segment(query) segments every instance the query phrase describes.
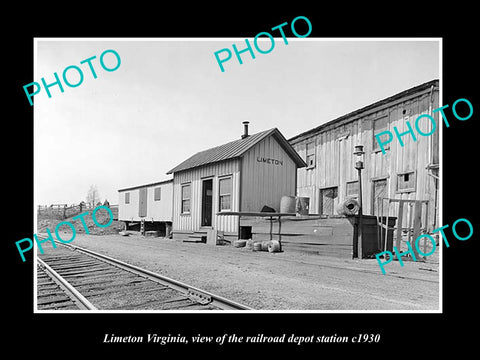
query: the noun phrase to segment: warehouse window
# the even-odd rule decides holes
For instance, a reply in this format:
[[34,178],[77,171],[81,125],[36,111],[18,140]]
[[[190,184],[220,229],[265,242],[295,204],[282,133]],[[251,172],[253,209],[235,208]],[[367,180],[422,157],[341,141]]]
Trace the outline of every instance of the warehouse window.
[[[374,136],[389,129],[388,124],[388,117],[384,117],[380,118],[373,121],[373,151],[379,151],[381,150],[377,138]],[[385,135],[380,136],[380,141],[384,142],[388,136],[388,134],[383,134]],[[387,146],[384,146],[385,149],[389,149],[389,145],[385,145]]]
[[219,179],[219,210],[222,211],[230,211],[231,209],[231,203],[232,181],[232,177],[227,177],[229,178],[225,178]]
[[397,192],[411,192],[415,191],[416,183],[416,178],[415,173],[416,172],[412,171],[411,172],[407,172],[403,173],[397,175]]
[[161,187],[158,187],[154,189],[154,201],[160,201],[161,199]]
[[346,193],[347,197],[354,198],[355,198],[358,196],[359,192],[359,182],[357,181],[351,181],[346,183]]
[[181,210],[182,214],[189,213],[190,213],[190,207],[191,189],[191,185],[189,184],[183,184],[181,188],[181,196],[182,200],[181,205]]
[[131,193],[127,192],[125,194],[125,204],[129,204],[130,202],[130,194]]
[[310,168],[314,168],[315,166],[315,142],[311,142],[306,144],[306,159],[307,169]]

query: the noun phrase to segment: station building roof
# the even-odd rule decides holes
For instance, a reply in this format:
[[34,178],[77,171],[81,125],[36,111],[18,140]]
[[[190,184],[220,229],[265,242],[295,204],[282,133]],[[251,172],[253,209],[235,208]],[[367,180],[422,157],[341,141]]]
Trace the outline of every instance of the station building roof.
[[277,128],[272,128],[234,141],[212,148],[199,152],[184,161],[166,173],[168,174],[191,169],[213,163],[224,161],[241,157],[241,156],[258,143],[269,136],[274,136],[280,145],[294,161],[298,167],[304,167],[307,165]]

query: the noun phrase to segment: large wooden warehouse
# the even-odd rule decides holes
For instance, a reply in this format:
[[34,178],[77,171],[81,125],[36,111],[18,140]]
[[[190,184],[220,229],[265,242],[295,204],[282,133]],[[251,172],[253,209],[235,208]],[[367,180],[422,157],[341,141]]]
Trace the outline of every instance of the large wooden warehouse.
[[[438,112],[432,113],[439,105],[439,83],[437,79],[407,90],[345,115],[291,138],[289,142],[306,162],[308,166],[298,169],[297,186],[297,196],[310,197],[310,212],[334,216],[338,204],[349,197],[358,198],[358,175],[355,166],[354,146],[363,144],[365,155],[365,168],[362,173],[363,214],[377,215],[381,211],[379,198],[411,200],[424,200],[427,208],[423,213],[427,218],[425,225],[430,231],[438,226],[439,178],[439,128],[430,136],[417,136],[415,142],[410,135],[402,136],[403,148],[396,137],[386,147],[386,153],[383,154],[374,135],[387,130],[394,133],[394,125],[400,133],[407,131],[406,121],[413,125],[420,114],[430,114],[439,125]],[[398,216],[398,206],[390,206],[390,215]],[[408,221],[408,206],[404,207],[403,222]],[[423,132],[428,133],[428,124],[422,124]]]
[[238,238],[239,232],[239,220],[237,216],[219,216],[215,214],[224,211],[261,211],[263,207],[267,206],[279,211],[282,196],[294,196],[297,188],[296,178],[297,169],[306,165],[279,130],[275,128],[250,135],[248,133],[248,122],[244,122],[245,130],[240,139],[195,154],[171,170],[167,174],[173,174],[173,239],[182,239],[206,236],[208,228],[224,232],[225,237]]

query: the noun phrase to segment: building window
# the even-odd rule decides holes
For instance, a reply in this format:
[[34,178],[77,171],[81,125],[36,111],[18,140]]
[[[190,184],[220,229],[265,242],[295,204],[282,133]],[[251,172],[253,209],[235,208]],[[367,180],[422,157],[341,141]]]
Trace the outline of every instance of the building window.
[[314,168],[315,166],[315,142],[311,142],[306,144],[306,159],[307,169],[310,168]]
[[191,185],[189,184],[183,184],[181,188],[181,214],[190,213],[190,209],[191,189]]
[[397,175],[397,192],[411,192],[415,191],[416,185],[416,175],[414,171],[410,171],[412,172],[408,172],[402,173]]
[[359,191],[359,182],[357,181],[351,181],[346,183],[346,196],[351,198],[355,198],[358,197]]
[[161,199],[161,187],[156,187],[158,188],[154,188],[154,201],[160,201]]
[[230,211],[231,209],[231,203],[232,183],[232,179],[233,178],[229,177],[227,178],[223,178],[219,179],[219,210],[222,211]]
[[[385,131],[388,131],[388,117],[383,117],[373,121],[373,150],[376,151],[380,151],[381,149],[378,141],[375,135]],[[389,135],[385,134],[381,136],[380,135],[379,140],[383,142]],[[385,145],[383,149],[389,149],[389,145]]]
[[129,204],[130,202],[130,193],[128,192],[125,193],[125,198],[124,198],[125,200],[125,204]]

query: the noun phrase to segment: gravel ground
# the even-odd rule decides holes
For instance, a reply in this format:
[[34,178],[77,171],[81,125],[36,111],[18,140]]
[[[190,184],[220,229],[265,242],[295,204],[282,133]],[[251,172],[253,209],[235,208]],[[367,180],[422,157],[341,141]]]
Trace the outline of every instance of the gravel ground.
[[144,237],[137,235],[124,236],[118,235],[92,235],[78,234],[72,244],[108,255],[239,302],[259,310],[424,310],[435,311],[439,310],[439,272],[438,255],[434,254],[424,262],[404,261],[404,268],[396,260],[385,266],[386,275],[382,275],[376,259],[360,260],[349,260],[292,252],[273,253],[263,252],[254,252],[245,248],[236,248],[232,246],[214,246],[203,244],[187,243],[161,238]]

